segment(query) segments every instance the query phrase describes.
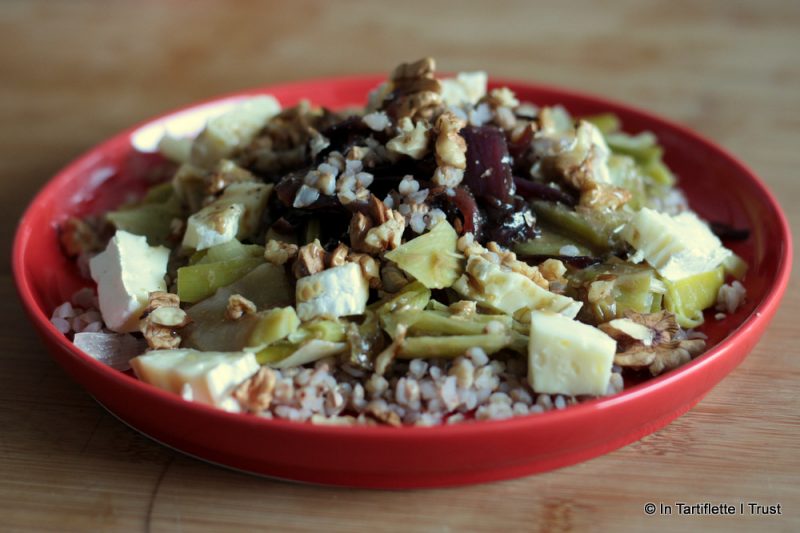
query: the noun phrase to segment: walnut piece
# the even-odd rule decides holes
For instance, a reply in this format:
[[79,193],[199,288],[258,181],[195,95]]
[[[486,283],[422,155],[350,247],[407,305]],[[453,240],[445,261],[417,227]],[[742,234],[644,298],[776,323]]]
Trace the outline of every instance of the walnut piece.
[[346,258],[346,262],[357,263],[361,269],[362,274],[369,284],[370,288],[381,288],[382,286],[381,270],[379,261],[367,254],[361,253],[349,253]]
[[100,240],[95,230],[85,221],[75,217],[69,217],[59,228],[59,236],[61,244],[67,256],[74,257],[82,254],[100,250],[102,247]]
[[435,61],[431,58],[425,58],[418,61],[399,65],[391,75],[391,91],[382,101],[383,108],[389,116],[397,120],[404,117],[430,119],[442,106],[441,85],[434,75],[435,71]]
[[405,229],[406,221],[402,214],[389,208],[373,195],[370,199],[368,206],[370,218],[362,213],[356,213],[351,219],[349,230],[351,245],[354,250],[374,255],[384,251],[397,248],[401,243],[403,233]]
[[262,367],[257,373],[236,388],[233,393],[233,397],[238,401],[243,408],[252,413],[257,413],[268,409],[272,401],[274,391],[277,379],[275,372],[268,367]]
[[311,243],[307,244],[299,248],[298,255],[292,267],[293,274],[298,279],[323,271],[326,267],[324,262],[326,253],[317,238]]
[[267,262],[277,265],[283,265],[298,255],[298,245],[287,243],[276,240],[270,240],[266,243],[265,248],[264,257]]
[[251,182],[256,180],[255,176],[247,170],[238,166],[237,164],[229,160],[221,160],[217,165],[215,171],[205,176],[206,186],[206,193],[210,195],[216,195],[221,192],[229,185],[234,183]]
[[181,338],[177,331],[191,321],[188,315],[179,307],[180,301],[178,295],[161,291],[154,291],[149,294],[148,304],[143,313],[139,323],[140,329],[150,349],[156,350],[161,349],[174,349],[180,346]]
[[327,255],[326,259],[326,263],[329,268],[331,268],[344,265],[347,259],[349,252],[349,248],[343,243],[339,243],[335,249]]
[[647,367],[651,374],[655,376],[684,364],[703,351],[705,347],[705,341],[698,339],[680,339],[675,337],[680,330],[673,313],[661,311],[657,313],[643,314],[628,312],[625,319],[613,320],[598,327],[617,341],[617,353],[614,360],[615,364],[623,367],[640,368]]
[[226,310],[226,318],[229,320],[237,320],[247,314],[253,314],[257,311],[257,307],[253,302],[239,294],[233,294],[228,299]]
[[436,121],[436,130],[438,130],[438,134],[436,142],[436,158],[438,166],[447,166],[457,168],[462,170],[466,168],[466,151],[467,149],[465,140],[458,132],[465,127],[466,121],[459,118],[452,112],[448,111],[441,114]]

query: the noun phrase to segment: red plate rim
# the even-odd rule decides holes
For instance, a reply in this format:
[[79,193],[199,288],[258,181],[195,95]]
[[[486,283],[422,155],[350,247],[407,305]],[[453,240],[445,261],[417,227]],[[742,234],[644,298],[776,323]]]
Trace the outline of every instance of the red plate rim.
[[[775,197],[753,171],[728,151],[686,127],[626,104],[584,93],[548,85],[510,79],[490,78],[490,86],[505,86],[561,95],[610,109],[617,108],[642,119],[669,128],[727,159],[749,178],[767,201],[777,219],[781,234],[779,243],[778,274],[769,286],[764,297],[742,323],[715,346],[692,361],[675,370],[633,386],[615,395],[582,402],[565,409],[501,420],[476,421],[469,423],[427,427],[405,426],[398,428],[382,426],[360,426],[348,427],[315,425],[227,412],[213,407],[191,402],[191,407],[207,416],[234,421],[255,431],[275,428],[311,435],[346,435],[366,439],[409,439],[453,437],[463,438],[489,431],[513,431],[518,428],[545,427],[554,423],[566,423],[588,416],[594,411],[640,400],[683,379],[687,375],[701,372],[716,359],[723,356],[736,342],[758,328],[761,322],[770,320],[777,309],[790,277],[793,251],[789,224]],[[32,200],[21,218],[15,235],[12,256],[12,270],[20,298],[28,314],[40,330],[82,364],[93,365],[106,377],[121,387],[134,389],[137,394],[158,396],[163,402],[186,403],[182,398],[147,384],[113,369],[85,354],[55,328],[38,304],[24,265],[24,253],[30,237],[30,219],[39,202],[60,181],[66,179],[94,157],[122,144],[130,145],[130,135],[144,126],[179,113],[206,105],[253,95],[277,92],[293,92],[322,84],[377,84],[386,79],[384,75],[362,75],[356,76],[321,78],[265,86],[228,93],[190,104],[143,121],[90,148],[56,173]]]

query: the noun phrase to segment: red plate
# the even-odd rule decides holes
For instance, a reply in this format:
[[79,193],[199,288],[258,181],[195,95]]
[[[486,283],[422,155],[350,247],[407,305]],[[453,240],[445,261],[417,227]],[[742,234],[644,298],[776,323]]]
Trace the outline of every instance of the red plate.
[[242,92],[171,113],[124,132],[94,148],[59,172],[34,200],[20,222],[13,252],[13,268],[21,300],[54,359],[101,403],[128,424],[159,441],[197,457],[250,472],[299,481],[350,486],[396,488],[456,485],[521,476],[572,464],[614,450],[660,428],[688,410],[742,361],[758,340],[775,313],[789,279],[792,252],[788,225],[774,197],[752,172],[726,152],[691,131],[644,112],[598,98],[532,84],[498,81],[494,85],[509,85],[521,99],[542,105],[563,104],[576,116],[611,111],[621,116],[626,131],[652,130],[666,149],[666,162],[677,173],[694,209],[705,218],[751,229],[749,239],[732,247],[751,265],[745,283],[749,294],[745,307],[723,321],[707,320],[710,350],[689,364],[609,398],[591,401],[559,411],[501,421],[477,422],[433,428],[325,427],[228,413],[184,400],[102,365],[75,348],[48,320],[52,310],[83,284],[74,267],[60,252],[54,227],[68,216],[98,212],[118,204],[131,190],[142,190],[141,177],[148,160],[132,148],[152,150],[165,129],[175,133],[191,133],[201,127],[206,117],[245,95],[271,93],[287,106],[305,98],[323,106],[340,107],[361,104],[380,77],[312,81]]

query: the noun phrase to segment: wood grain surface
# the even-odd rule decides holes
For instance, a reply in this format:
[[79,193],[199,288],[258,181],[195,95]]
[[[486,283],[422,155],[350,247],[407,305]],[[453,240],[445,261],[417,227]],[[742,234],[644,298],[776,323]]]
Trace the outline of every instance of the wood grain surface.
[[[396,62],[433,54],[444,70],[486,68],[494,75],[544,82],[603,95],[663,114],[714,139],[753,167],[776,193],[795,228],[800,220],[800,61],[800,3],[792,1],[448,2],[163,2],[7,1],[0,3],[0,237],[7,258],[17,220],[28,201],[59,167],[97,142],[132,123],[197,99],[251,86],[322,76],[388,71]],[[639,531],[651,528],[800,531],[800,424],[798,390],[800,371],[796,314],[800,314],[800,295],[794,278],[776,319],[750,357],[694,409],[664,429],[622,449],[585,463],[529,478],[447,490],[393,491],[343,490],[277,482],[214,467],[165,448],[135,433],[103,410],[48,358],[17,302],[8,261],[2,261],[0,273],[0,530],[324,530],[328,531],[409,530]],[[646,516],[645,502],[780,502],[782,516]]]

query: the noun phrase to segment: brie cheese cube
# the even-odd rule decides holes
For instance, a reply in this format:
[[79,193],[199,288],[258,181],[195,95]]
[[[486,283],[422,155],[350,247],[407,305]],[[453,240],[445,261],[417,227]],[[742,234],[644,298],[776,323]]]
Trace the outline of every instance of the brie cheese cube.
[[235,238],[239,230],[239,222],[245,210],[244,205],[237,203],[225,203],[217,201],[207,206],[190,216],[187,220],[187,224],[182,243],[183,247],[192,248],[198,251],[230,241]]
[[296,307],[298,317],[304,321],[319,317],[334,318],[364,313],[369,294],[368,283],[362,273],[360,266],[355,263],[348,263],[302,278],[298,280],[296,286]]
[[243,182],[227,185],[221,197],[217,202],[221,203],[238,204],[243,207],[243,211],[239,219],[236,237],[241,240],[252,237],[258,228],[263,213],[267,206],[267,200],[274,185],[254,182]]
[[153,291],[166,291],[165,277],[170,250],[162,246],[152,247],[148,245],[145,237],[118,230],[108,244],[105,250],[90,260],[90,268],[91,276],[97,284],[99,305],[104,322],[109,329],[119,332],[127,332],[138,331],[139,318],[148,302],[148,294]]
[[174,350],[155,350],[136,357],[130,361],[131,366],[141,380],[164,390],[181,395],[184,399],[225,408],[228,404],[225,400],[235,388],[256,373],[260,367],[253,353],[245,352],[204,352],[188,349],[176,349]]
[[645,260],[665,279],[675,281],[694,275],[714,270],[732,254],[711,231],[708,226],[693,213],[685,212],[672,216],[647,208],[643,208],[635,214],[622,230],[622,237],[638,251],[632,259]]
[[474,300],[483,305],[497,311],[512,315],[521,310],[529,309],[550,310],[571,318],[576,317],[583,303],[546,290],[522,274],[508,270],[477,254],[473,254],[468,259],[465,272],[451,287],[465,298]]
[[231,110],[217,117],[210,119],[205,128],[194,141],[191,150],[191,163],[204,168],[211,169],[216,162],[231,155],[232,153],[250,143],[267,121],[279,113],[281,109],[280,105],[274,97],[265,95],[248,99],[239,103]]
[[528,380],[534,391],[538,393],[572,395],[602,395],[606,393],[616,350],[616,342],[609,336],[595,327],[576,321],[555,313],[535,311],[531,313],[531,325],[529,345]]

